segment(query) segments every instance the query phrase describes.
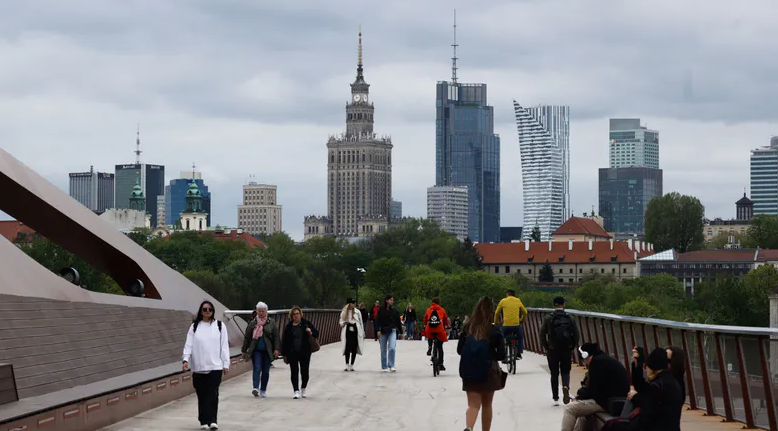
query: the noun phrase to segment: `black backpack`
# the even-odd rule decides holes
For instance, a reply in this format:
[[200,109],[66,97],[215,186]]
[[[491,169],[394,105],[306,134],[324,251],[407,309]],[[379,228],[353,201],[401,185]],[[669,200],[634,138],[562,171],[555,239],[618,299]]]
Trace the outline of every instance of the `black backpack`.
[[[193,332],[196,332],[199,322],[200,321],[197,321],[193,323]],[[218,329],[221,334],[222,328],[222,322],[217,320],[218,328]]]
[[431,328],[435,328],[439,327],[441,323],[439,315],[437,311],[437,309],[433,309],[430,316],[429,320],[428,325]]
[[551,328],[549,336],[551,346],[556,349],[565,350],[572,350],[575,346],[575,338],[573,322],[571,317],[565,313],[554,313],[551,318]]
[[489,340],[477,340],[472,335],[468,335],[465,341],[461,354],[459,369],[460,376],[463,380],[475,382],[483,382],[487,380],[489,370],[491,366],[491,362],[489,359]]

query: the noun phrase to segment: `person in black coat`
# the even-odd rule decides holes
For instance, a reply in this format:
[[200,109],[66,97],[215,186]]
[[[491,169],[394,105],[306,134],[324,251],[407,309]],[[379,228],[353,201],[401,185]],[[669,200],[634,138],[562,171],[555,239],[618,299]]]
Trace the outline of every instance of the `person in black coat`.
[[[578,391],[578,396],[575,401],[565,406],[561,429],[563,431],[573,431],[577,421],[586,421],[587,417],[595,413],[607,411],[610,398],[624,398],[629,391],[630,387],[626,368],[615,358],[601,351],[596,343],[585,343],[578,349],[587,366],[589,382],[587,386]],[[578,429],[587,429],[585,425]]]
[[669,367],[669,361],[666,349],[658,348],[651,352],[645,362],[645,366],[647,373],[647,381],[642,378],[642,369],[638,373],[639,378],[633,379],[637,391],[631,391],[629,397],[639,409],[636,416],[632,417],[628,420],[617,419],[606,425],[605,429],[617,431],[681,431],[680,424],[682,409],[685,399],[684,392],[677,377]]
[[[307,386],[309,379],[309,372],[311,353],[310,337],[318,338],[319,332],[310,321],[303,319],[303,311],[298,307],[293,307],[290,311],[289,318],[289,322],[286,326],[282,338],[282,354],[284,357],[284,362],[290,365],[291,371],[291,380],[294,391],[294,399],[307,398]],[[298,387],[298,374],[302,379],[302,387]]]

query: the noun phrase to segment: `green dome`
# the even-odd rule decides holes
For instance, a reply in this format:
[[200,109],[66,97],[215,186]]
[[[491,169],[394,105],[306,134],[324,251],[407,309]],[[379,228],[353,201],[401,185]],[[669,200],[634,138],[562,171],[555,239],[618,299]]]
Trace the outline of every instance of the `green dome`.
[[142,198],[143,196],[143,192],[141,187],[139,183],[139,179],[137,178],[136,177],[136,182],[131,193],[131,198]]
[[193,179],[190,183],[189,189],[186,193],[187,196],[196,197],[200,197],[201,195],[199,188],[194,180]]

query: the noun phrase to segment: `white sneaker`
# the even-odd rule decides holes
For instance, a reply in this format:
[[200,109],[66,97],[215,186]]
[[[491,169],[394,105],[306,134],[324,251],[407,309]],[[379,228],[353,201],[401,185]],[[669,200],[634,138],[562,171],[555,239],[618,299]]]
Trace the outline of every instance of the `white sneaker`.
[[210,423],[210,429],[215,430],[219,428],[217,424],[216,423],[212,423],[211,425]]
[[299,399],[301,395],[299,390],[294,392],[294,397],[292,398],[296,399]]
[[260,397],[263,398],[267,398],[267,392],[265,391],[260,391]]
[[352,371],[356,371],[355,370],[353,365],[349,365],[349,371],[354,372]]
[[390,369],[390,373],[391,372],[393,373],[397,371],[397,369],[393,367],[391,367]]
[[560,405],[559,400],[555,400],[557,399],[553,400],[553,404],[554,406],[558,406]]
[[349,365],[346,365],[344,369],[345,373],[346,372],[350,371],[350,369]]
[[384,368],[383,370],[382,368],[382,372],[385,373],[389,372],[389,369]]
[[307,398],[307,388],[302,388],[301,390],[301,394],[302,398]]
[[252,390],[252,394],[254,397],[258,397],[259,395],[259,390],[255,388],[255,389]]
[[200,430],[207,430],[209,429],[209,425],[201,425],[200,428]]

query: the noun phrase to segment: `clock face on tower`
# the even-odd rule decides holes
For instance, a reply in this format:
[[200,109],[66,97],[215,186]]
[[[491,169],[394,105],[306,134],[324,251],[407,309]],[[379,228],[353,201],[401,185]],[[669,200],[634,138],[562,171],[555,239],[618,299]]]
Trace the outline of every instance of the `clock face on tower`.
[[360,97],[362,97],[362,101],[367,103],[368,101],[368,95],[366,94],[364,94]]
[[360,94],[356,94],[353,96],[353,100],[356,102],[359,102],[361,100],[361,96]]

